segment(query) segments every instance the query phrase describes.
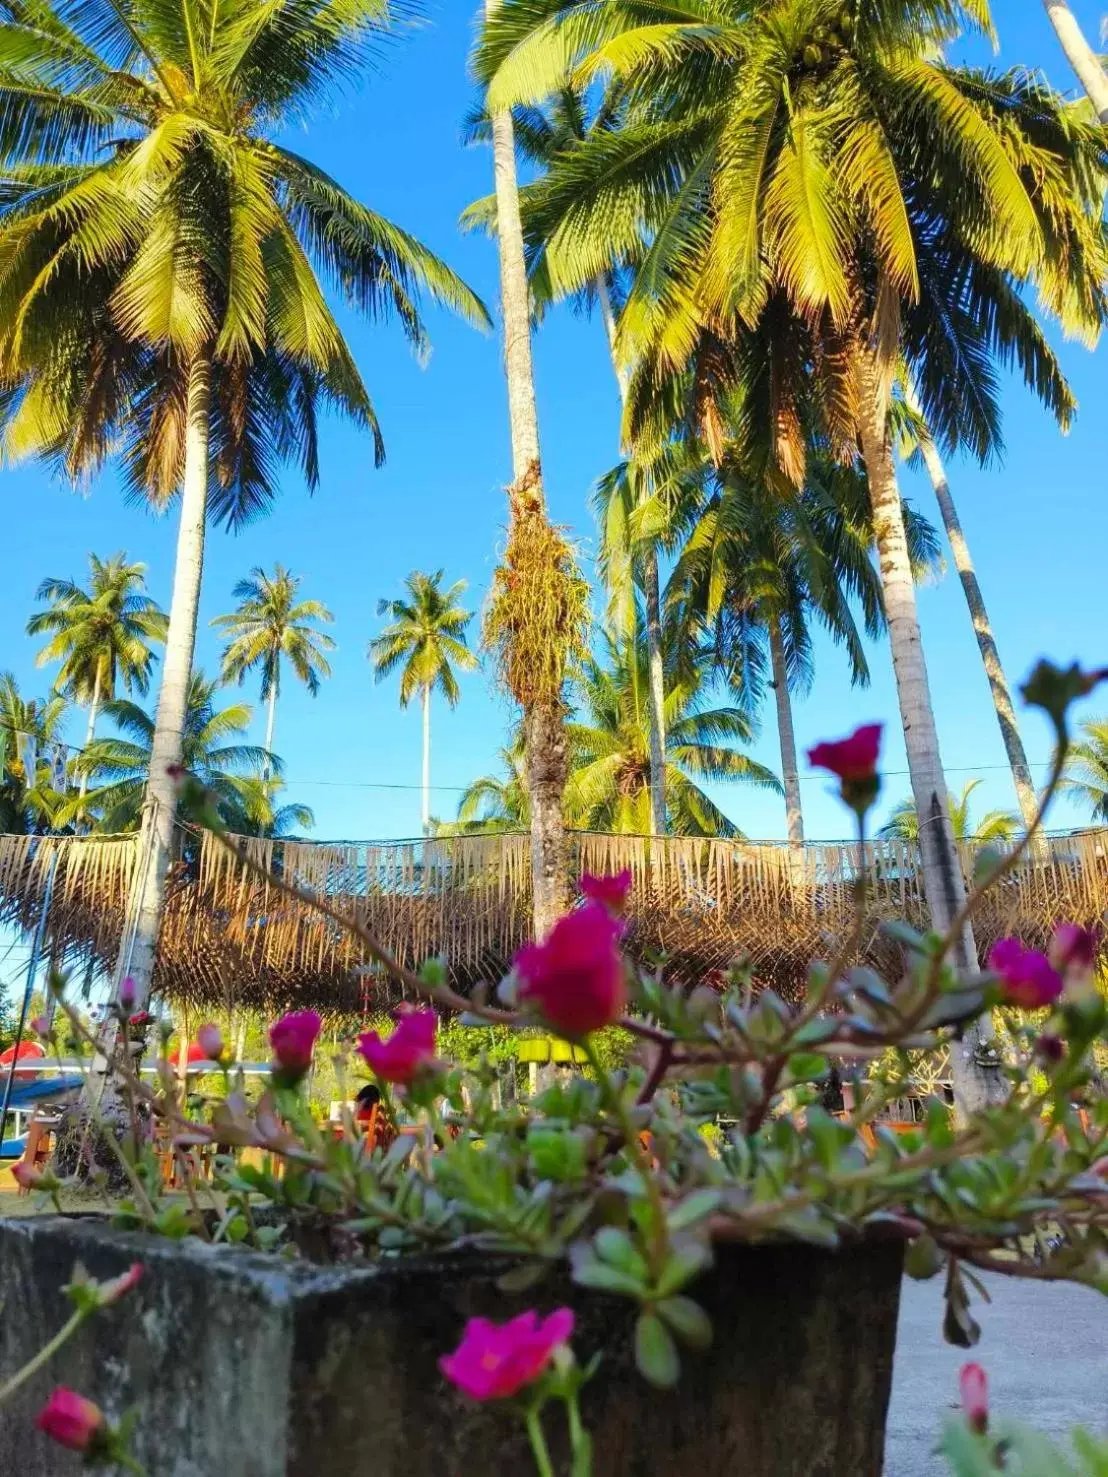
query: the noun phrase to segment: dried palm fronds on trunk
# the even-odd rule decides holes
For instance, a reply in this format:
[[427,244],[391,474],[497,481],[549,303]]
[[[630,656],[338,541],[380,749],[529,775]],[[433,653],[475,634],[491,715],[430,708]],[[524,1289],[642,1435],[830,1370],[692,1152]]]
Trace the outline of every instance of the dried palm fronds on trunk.
[[[632,871],[630,949],[642,960],[665,954],[671,978],[691,984],[743,952],[753,959],[757,981],[791,995],[802,985],[808,964],[849,928],[858,849],[853,845],[755,845],[688,838],[657,839],[574,832],[570,837],[572,874]],[[413,966],[434,955],[446,959],[452,981],[461,988],[501,975],[531,929],[530,841],[528,835],[493,835],[379,843],[242,840],[250,859],[360,918],[403,963]],[[194,857],[175,870],[157,956],[156,986],[163,998],[205,1006],[241,1005],[269,1009],[297,1002],[340,1013],[365,1009],[384,988],[367,969],[360,945],[333,923],[256,876],[215,838],[205,834]],[[37,921],[55,855],[58,869],[46,934],[49,945],[111,969],[124,931],[138,850],[136,838],[47,838],[0,835],[0,919],[29,928]],[[1008,932],[1042,945],[1060,918],[1094,925],[1108,912],[1108,833],[1108,828],[1049,839],[993,892],[974,929],[981,949]],[[865,848],[871,899],[863,955],[888,963],[891,946],[877,931],[881,918],[902,917],[924,927],[926,912],[917,851],[911,843],[879,839]],[[962,866],[971,872],[974,847],[961,848]]]

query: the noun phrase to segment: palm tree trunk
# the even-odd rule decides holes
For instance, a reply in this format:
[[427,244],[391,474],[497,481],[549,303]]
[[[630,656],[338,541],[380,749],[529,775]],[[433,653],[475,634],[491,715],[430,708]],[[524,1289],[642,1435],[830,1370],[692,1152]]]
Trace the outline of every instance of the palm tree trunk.
[[[667,828],[667,815],[665,785],[665,747],[666,741],[664,703],[665,694],[659,568],[656,544],[650,543],[643,556],[643,578],[646,608],[646,633],[649,679],[648,718],[649,722],[651,827],[653,835],[665,835]],[[617,326],[608,279],[601,273],[595,284],[613,367],[619,389],[621,403],[625,408],[628,389],[628,376],[619,364],[616,355]]]
[[141,1008],[149,996],[173,842],[176,795],[172,769],[180,763],[193,656],[204,553],[207,487],[209,466],[211,362],[200,356],[192,365],[189,378],[184,473],[172,598],[144,809],[140,869],[140,894],[133,948],[128,971],[134,982],[137,1008]]
[[422,834],[426,837],[430,832],[430,704],[431,688],[425,685],[422,692],[422,807],[421,816]]
[[621,367],[616,357],[617,325],[609,281],[604,273],[596,278],[595,285],[613,367],[616,377],[622,402],[626,402],[629,380],[626,370]]
[[652,830],[653,835],[665,835],[667,828],[667,814],[665,784],[665,697],[660,589],[657,549],[650,543],[643,554],[649,687],[650,797]]
[[[894,461],[887,428],[887,403],[880,366],[871,350],[859,355],[860,411],[859,433],[874,523],[879,568],[912,788],[920,824],[920,850],[925,894],[933,928],[942,933],[948,929],[965,899],[965,884],[955,844],[919,624],[913,577]],[[979,1050],[992,1035],[991,1024],[984,1015],[952,1050],[952,1071],[957,1105],[964,1114],[1005,1096],[999,1071],[978,1061]],[[957,964],[976,970],[979,965],[972,929],[967,925],[952,951]]]
[[267,710],[267,722],[265,740],[265,749],[267,757],[264,764],[264,779],[269,780],[271,773],[271,759],[275,730],[275,724],[277,693],[277,687],[275,683],[270,685]]
[[779,618],[772,613],[768,622],[768,629],[776,707],[783,782],[785,791],[788,839],[791,847],[801,847],[804,841],[804,830],[795,734],[789,689],[785,648]]
[[[94,688],[90,703],[84,748],[86,752],[91,746],[94,740],[101,695],[101,671],[98,663],[94,683]],[[88,772],[83,770],[80,781],[79,790],[79,797],[83,800],[87,792],[88,780]]]
[[[530,292],[527,277],[519,199],[513,122],[509,111],[494,113],[492,125],[505,364],[508,392],[513,474],[509,500],[512,518],[547,518],[543,488],[531,339]],[[536,938],[544,938],[568,902],[568,864],[563,811],[567,758],[561,695],[533,704],[524,713],[528,787],[532,810],[531,833],[534,927]],[[500,8],[500,0],[485,0],[486,16],[491,16]]]
[[[542,496],[540,450],[531,335],[530,289],[527,276],[519,198],[513,122],[509,110],[492,116],[492,128],[505,368],[507,382],[514,483],[518,484],[535,477],[537,496]],[[486,0],[486,15],[491,17],[500,7],[501,0]]]
[[[1033,780],[1017,722],[1011,693],[968,547],[952,497],[942,458],[930,435],[925,431],[918,439],[951,548],[954,561],[964,592],[989,685],[1021,812],[1026,826],[1030,828],[1038,811]],[[918,415],[919,406],[910,388],[906,396],[909,405]]]
[[1097,54],[1087,41],[1066,0],[1043,0],[1046,11],[1068,61],[1091,101],[1102,123],[1108,123],[1108,76]]

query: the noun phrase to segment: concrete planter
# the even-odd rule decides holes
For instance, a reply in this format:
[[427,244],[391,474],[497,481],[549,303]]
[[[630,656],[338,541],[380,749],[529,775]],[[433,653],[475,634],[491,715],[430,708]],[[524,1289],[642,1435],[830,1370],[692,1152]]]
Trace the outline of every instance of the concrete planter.
[[901,1249],[883,1242],[833,1254],[797,1246],[721,1249],[717,1266],[695,1290],[716,1324],[714,1347],[688,1359],[677,1391],[660,1393],[644,1385],[629,1362],[630,1307],[551,1279],[523,1297],[502,1294],[495,1281],[508,1263],[455,1257],[417,1259],[367,1268],[320,1268],[276,1258],[118,1233],[93,1220],[42,1218],[0,1222],[0,1379],[20,1367],[62,1323],[68,1306],[59,1291],[78,1260],[97,1278],[114,1275],[139,1258],[148,1272],[135,1294],[90,1324],[14,1402],[0,1409],[0,1470],[24,1477],[77,1473],[80,1463],[32,1429],[33,1415],[55,1383],[70,1384],[116,1415],[135,1405],[141,1412],[134,1452],[152,1477],[520,1477],[531,1471],[525,1445],[506,1413],[472,1407],[446,1386],[436,1358],[454,1346],[469,1315],[505,1317],[525,1306],[572,1302],[578,1309],[577,1352],[605,1351],[601,1370],[586,1392],[583,1412],[595,1438],[598,1477],[880,1477],[900,1289]]

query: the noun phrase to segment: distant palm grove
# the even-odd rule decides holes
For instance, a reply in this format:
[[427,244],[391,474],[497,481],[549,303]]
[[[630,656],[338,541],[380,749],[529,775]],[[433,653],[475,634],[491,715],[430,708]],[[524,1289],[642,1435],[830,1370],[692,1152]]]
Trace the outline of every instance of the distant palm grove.
[[[417,353],[427,346],[421,306],[430,299],[482,330],[495,316],[446,262],[287,143],[292,128],[368,75],[409,3],[267,6],[256,0],[119,0],[7,5],[0,33],[0,419],[7,460],[38,458],[83,483],[112,463],[129,495],[173,510],[179,527],[172,593],[163,611],[133,550],[90,552],[87,570],[45,569],[27,626],[51,685],[31,698],[0,674],[0,829],[18,832],[141,832],[145,857],[130,967],[140,999],[150,990],[168,869],[180,846],[176,769],[200,778],[231,831],[271,838],[309,830],[313,814],[288,791],[279,752],[282,704],[298,685],[325,707],[333,653],[345,642],[367,649],[365,675],[421,709],[420,822],[424,837],[529,830],[537,933],[569,903],[566,829],[743,839],[742,787],[779,793],[785,843],[800,848],[806,835],[794,707],[812,684],[817,651],[837,646],[843,681],[868,684],[867,641],[889,643],[910,771],[881,834],[918,847],[932,920],[946,928],[962,900],[961,842],[1010,842],[1035,816],[1035,786],[985,597],[956,509],[952,457],[989,463],[1004,450],[999,379],[1014,370],[1061,432],[1076,414],[1054,330],[1091,348],[1108,318],[1108,78],[1075,26],[1058,31],[1084,92],[1063,97],[1035,69],[981,70],[948,60],[961,37],[994,37],[986,0],[488,0],[469,64],[480,94],[464,131],[491,151],[488,195],[471,203],[461,225],[490,235],[498,253],[511,467],[504,466],[507,530],[487,530],[500,561],[480,602],[449,569],[404,571],[377,592],[377,628],[344,632],[294,564],[248,568],[228,593],[203,588],[205,537],[217,527],[248,533],[276,496],[284,463],[320,484],[319,419],[325,409],[350,421],[379,465],[387,433],[343,330],[344,312],[396,320]],[[595,580],[547,511],[531,339],[560,306],[594,314],[618,399],[609,466],[595,469]],[[962,586],[1012,778],[1011,808],[983,812],[944,772],[915,595],[950,562]],[[473,779],[452,815],[431,803],[435,704],[457,705],[478,666],[512,705],[496,771]],[[1092,821],[1108,821],[1108,722],[1088,723],[1066,782]],[[935,493],[934,511],[902,498],[897,465],[918,457]],[[203,605],[223,647],[219,670],[198,671],[193,652]],[[747,749],[763,726],[775,734],[779,759],[767,769]]]

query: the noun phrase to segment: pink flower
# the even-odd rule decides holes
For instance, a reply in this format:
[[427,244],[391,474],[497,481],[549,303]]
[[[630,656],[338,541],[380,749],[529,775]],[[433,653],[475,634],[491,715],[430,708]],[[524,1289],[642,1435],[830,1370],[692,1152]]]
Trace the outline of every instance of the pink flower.
[[11,1175],[21,1189],[29,1191],[42,1187],[45,1183],[45,1176],[40,1172],[21,1160],[12,1165]]
[[1085,974],[1091,971],[1097,959],[1099,940],[1095,930],[1085,928],[1073,922],[1062,922],[1055,929],[1049,953],[1050,962],[1056,970],[1064,973],[1070,970],[1078,974]]
[[984,1434],[988,1421],[988,1381],[986,1372],[980,1364],[971,1362],[962,1366],[959,1377],[961,1401],[968,1423],[973,1430],[980,1434]]
[[196,1041],[204,1055],[204,1059],[217,1062],[221,1060],[225,1050],[224,1043],[219,1027],[211,1022],[201,1026],[196,1033]]
[[85,1453],[89,1452],[96,1438],[105,1428],[104,1414],[92,1401],[65,1387],[57,1387],[35,1419],[36,1426],[60,1445],[74,1451]]
[[313,1048],[322,1026],[321,1018],[317,1012],[311,1009],[288,1013],[270,1027],[269,1036],[278,1073],[290,1081],[296,1082],[307,1073],[311,1065]]
[[1007,1003],[1029,1010],[1049,1006],[1062,993],[1063,981],[1044,954],[1026,947],[1015,937],[998,940],[988,956],[988,968],[1000,977]]
[[40,1014],[31,1020],[30,1024],[30,1028],[33,1033],[43,1039],[48,1039],[52,1032],[52,1024],[48,1017],[44,1014]]
[[614,916],[622,916],[626,909],[632,885],[632,874],[630,869],[625,869],[615,876],[599,876],[588,874],[582,876],[579,884],[580,892],[587,900],[604,905]]
[[876,774],[883,724],[870,724],[859,727],[848,737],[839,741],[826,741],[818,744],[808,751],[808,762],[814,766],[828,770],[845,782],[872,780]]
[[388,1040],[383,1040],[376,1030],[359,1036],[358,1049],[372,1071],[382,1081],[407,1085],[434,1060],[437,1018],[433,1009],[422,1009],[403,1013]]
[[144,1274],[145,1268],[143,1263],[134,1261],[125,1273],[100,1285],[101,1306],[106,1307],[116,1303],[136,1286]]
[[142,1029],[149,1025],[152,1020],[151,1014],[144,1010],[130,1016],[128,1023],[130,1027],[137,1029]]
[[119,990],[118,997],[119,1006],[128,1013],[133,1010],[137,997],[135,982],[132,977],[128,976],[122,980]]
[[520,998],[533,1000],[548,1023],[564,1037],[577,1040],[615,1021],[622,1013],[626,998],[625,969],[618,945],[623,925],[600,903],[590,902],[558,919],[545,942],[526,946],[516,954],[514,965],[521,982]]
[[440,1359],[440,1367],[446,1377],[474,1401],[512,1397],[543,1374],[557,1350],[568,1342],[573,1333],[574,1315],[569,1308],[560,1308],[541,1321],[535,1310],[528,1310],[505,1324],[495,1324],[483,1318],[474,1318],[467,1322],[461,1343],[453,1353]]

